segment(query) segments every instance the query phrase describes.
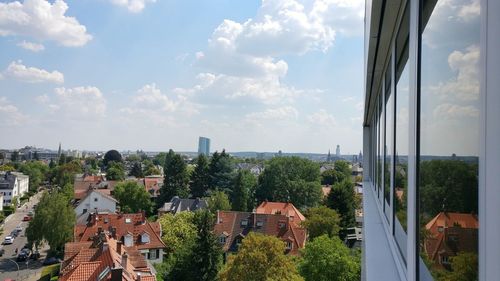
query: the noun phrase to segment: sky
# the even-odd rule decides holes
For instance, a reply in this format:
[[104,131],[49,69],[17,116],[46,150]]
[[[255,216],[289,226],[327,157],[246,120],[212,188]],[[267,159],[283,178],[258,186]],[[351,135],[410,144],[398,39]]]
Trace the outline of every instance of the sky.
[[19,148],[27,145],[56,149],[60,141],[65,149],[96,150],[118,149],[127,150],[165,151],[170,148],[180,151],[196,151],[199,135],[211,138],[211,150],[250,151],[315,152],[326,153],[340,145],[343,154],[358,154],[362,145],[363,82],[363,40],[364,0],[276,0],[272,1],[196,0],[105,0],[63,1],[25,0],[21,1],[2,1],[0,7],[0,148]]

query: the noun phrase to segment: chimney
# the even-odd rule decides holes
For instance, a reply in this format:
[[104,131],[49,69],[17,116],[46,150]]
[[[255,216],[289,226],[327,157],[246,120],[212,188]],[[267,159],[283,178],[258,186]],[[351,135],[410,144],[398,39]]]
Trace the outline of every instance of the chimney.
[[102,242],[101,247],[101,248],[103,252],[107,250],[109,246],[107,242]]
[[116,267],[111,269],[111,281],[122,281],[123,279],[123,268],[121,267]]
[[122,253],[122,243],[121,241],[117,241],[117,247],[116,249],[117,253],[121,255]]
[[141,220],[142,224],[146,223],[146,214],[144,210],[141,210],[142,219],[141,217],[142,221]]
[[126,269],[128,258],[128,256],[126,252],[122,254],[122,260],[121,264],[122,262],[122,267],[125,267]]
[[139,271],[137,274],[137,281],[141,281],[141,274]]
[[116,238],[116,228],[115,227],[111,227],[110,233],[111,231],[111,235],[115,240]]

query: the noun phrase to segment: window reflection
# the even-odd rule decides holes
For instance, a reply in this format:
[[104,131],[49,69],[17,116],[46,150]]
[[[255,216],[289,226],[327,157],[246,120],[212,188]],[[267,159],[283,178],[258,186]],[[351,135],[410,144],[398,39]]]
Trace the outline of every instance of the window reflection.
[[478,220],[477,216],[478,198],[477,192],[479,111],[478,102],[479,88],[478,73],[479,47],[479,0],[440,0],[438,1],[426,1],[424,11],[421,56],[421,81],[420,142],[419,191],[420,254],[426,266],[421,266],[421,280],[427,280],[432,275],[433,280],[477,280]]
[[[386,205],[385,210],[386,215],[389,217],[390,213],[390,194],[391,174],[391,170],[393,139],[393,127],[394,101],[394,97],[391,93],[390,86],[390,80],[386,79],[386,96],[385,119],[385,146],[384,177],[384,196]],[[391,76],[389,70],[388,72],[388,76]]]

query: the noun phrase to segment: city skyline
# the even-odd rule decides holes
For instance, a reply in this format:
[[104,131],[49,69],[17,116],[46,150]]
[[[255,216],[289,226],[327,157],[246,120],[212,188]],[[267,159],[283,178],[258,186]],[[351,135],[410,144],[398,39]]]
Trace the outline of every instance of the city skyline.
[[[225,0],[218,3],[186,1],[169,3],[162,1],[132,1],[137,4],[115,5],[118,1],[61,1],[27,0],[19,2],[0,3],[2,14],[16,13],[31,19],[24,26],[9,18],[0,23],[0,111],[1,147],[15,148],[25,144],[54,148],[59,141],[81,149],[96,150],[105,148],[128,149],[139,147],[144,150],[161,151],[170,148],[178,151],[195,150],[198,135],[207,135],[214,140],[213,151],[229,148],[234,151],[277,151],[324,152],[341,143],[344,151],[356,153],[361,149],[362,137],[363,22],[364,1],[247,1],[240,3]],[[43,12],[49,20],[43,20]]]

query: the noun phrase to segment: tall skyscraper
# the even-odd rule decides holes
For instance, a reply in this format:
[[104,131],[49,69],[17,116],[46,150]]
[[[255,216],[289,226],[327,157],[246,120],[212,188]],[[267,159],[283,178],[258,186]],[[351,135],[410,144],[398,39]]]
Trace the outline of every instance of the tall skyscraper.
[[199,137],[198,154],[198,155],[203,154],[206,156],[209,156],[210,152],[210,139],[205,137]]
[[339,158],[341,157],[340,151],[340,147],[341,146],[337,145],[336,150],[336,157]]

